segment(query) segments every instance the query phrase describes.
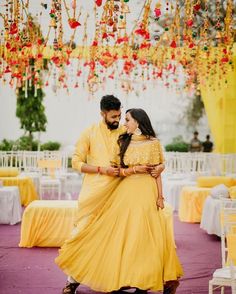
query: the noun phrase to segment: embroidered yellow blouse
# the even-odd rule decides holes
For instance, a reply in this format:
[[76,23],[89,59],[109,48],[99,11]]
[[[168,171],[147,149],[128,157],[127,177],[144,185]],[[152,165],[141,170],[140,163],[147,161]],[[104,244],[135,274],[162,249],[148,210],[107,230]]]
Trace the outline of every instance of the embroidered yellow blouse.
[[[145,136],[141,135],[142,136],[133,135],[130,143],[126,151],[124,158],[124,162],[127,166],[144,165],[148,164],[151,165],[156,165],[160,164],[164,162],[164,158],[161,145],[158,139],[155,138],[151,139],[147,139]],[[117,150],[116,153],[116,157],[114,160],[118,165],[120,162],[119,155],[118,157],[119,150]]]

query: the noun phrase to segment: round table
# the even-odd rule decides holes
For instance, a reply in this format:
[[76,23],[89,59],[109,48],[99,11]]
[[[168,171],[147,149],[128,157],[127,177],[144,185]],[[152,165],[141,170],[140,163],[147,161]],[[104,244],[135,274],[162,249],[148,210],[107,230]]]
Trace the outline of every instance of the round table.
[[4,187],[0,187],[0,224],[8,224],[13,225],[21,221],[22,210],[19,191],[18,187],[14,186],[6,187],[2,186]]

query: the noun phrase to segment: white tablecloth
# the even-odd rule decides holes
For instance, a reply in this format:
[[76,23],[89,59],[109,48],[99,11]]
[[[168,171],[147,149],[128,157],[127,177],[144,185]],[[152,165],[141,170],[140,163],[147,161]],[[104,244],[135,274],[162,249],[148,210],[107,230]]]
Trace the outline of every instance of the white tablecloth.
[[36,190],[39,196],[39,179],[40,177],[39,173],[35,172],[22,172],[19,177],[27,177],[31,178],[35,186]]
[[[61,187],[61,199],[68,199],[66,200],[78,199],[78,196],[81,189],[82,181],[82,176],[77,173],[73,172],[67,172],[63,173],[59,172],[61,173],[56,173],[56,177],[59,181],[60,179]],[[39,193],[40,174],[36,172],[22,172],[20,176],[22,177],[25,176],[30,177],[33,181],[39,196]],[[44,199],[48,199],[52,200],[54,195],[46,194],[45,196],[44,194]]]
[[221,236],[221,231],[220,216],[221,204],[219,199],[213,198],[210,196],[208,196],[204,204],[202,216],[200,226],[203,230],[207,231],[208,234],[214,234],[218,236]]
[[185,186],[192,186],[196,185],[196,182],[188,179],[182,178],[164,178],[163,181],[163,194],[165,197],[166,202],[167,202],[173,207],[174,211],[178,211],[179,206],[179,202],[181,189]]
[[5,187],[0,187],[0,224],[8,224],[13,225],[21,221],[22,210],[20,196],[18,187],[12,186],[3,186]]

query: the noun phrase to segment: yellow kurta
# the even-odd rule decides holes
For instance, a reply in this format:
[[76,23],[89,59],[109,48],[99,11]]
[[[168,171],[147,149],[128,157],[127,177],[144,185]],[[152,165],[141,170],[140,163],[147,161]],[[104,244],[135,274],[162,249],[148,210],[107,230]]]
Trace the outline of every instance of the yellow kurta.
[[[114,158],[114,152],[117,152],[117,142],[119,135],[125,131],[124,127],[121,127],[115,130],[109,130],[104,122],[102,121],[98,124],[96,124],[85,130],[80,137],[76,145],[76,149],[72,159],[72,167],[80,172],[83,164],[85,163],[96,166],[110,166]],[[107,200],[107,198],[121,180],[119,178],[96,174],[85,174],[84,177],[82,187],[79,196],[79,205],[78,218],[77,222],[82,226],[84,221],[86,222],[88,216],[92,216],[95,212],[101,208]]]
[[[98,291],[109,292],[127,286],[156,291],[162,290],[164,281],[174,280],[182,275],[182,269],[178,259],[172,237],[169,232],[163,211],[157,209],[156,205],[157,191],[156,180],[149,175],[134,174],[121,180],[117,187],[111,194],[106,197],[107,201],[101,209],[96,211],[95,215],[91,222],[80,232],[66,242],[60,250],[56,262],[59,266],[66,274],[71,276],[80,283],[87,285],[93,289]],[[162,162],[163,158],[161,148],[158,140],[148,140],[140,141],[133,140],[127,150],[124,160],[126,165],[149,164],[158,164]]]

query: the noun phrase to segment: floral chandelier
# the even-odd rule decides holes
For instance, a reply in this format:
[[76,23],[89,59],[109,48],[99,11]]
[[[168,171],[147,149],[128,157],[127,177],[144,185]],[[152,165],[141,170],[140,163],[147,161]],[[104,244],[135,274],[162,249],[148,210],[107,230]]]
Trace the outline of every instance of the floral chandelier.
[[[78,88],[85,83],[91,93],[95,92],[109,79],[121,80],[121,87],[128,92],[134,89],[133,84],[137,81],[142,81],[144,90],[146,81],[163,81],[166,86],[170,87],[170,78],[172,84],[179,84],[178,74],[185,72],[186,84],[190,88],[206,82],[207,76],[216,74],[222,78],[233,65],[232,56],[232,50],[235,39],[235,4],[234,0],[221,1],[217,0],[157,1],[146,0],[136,17],[134,25],[130,28],[129,17],[132,0],[90,0],[93,4],[93,11],[82,11],[82,1],[53,0],[40,4],[41,11],[36,16],[30,13],[30,6],[33,1],[27,0],[5,0],[0,6],[0,79],[15,88],[24,87],[25,91],[34,84],[36,96],[38,88],[48,86],[52,78],[57,88],[69,88],[68,70],[76,65],[76,69],[73,73],[73,87]],[[90,41],[87,32],[92,30],[88,23],[89,17],[94,19],[93,37]],[[38,17],[42,14],[46,15],[47,22],[38,22]],[[76,36],[78,32],[84,37],[79,42]],[[65,34],[66,28],[70,30]]]

